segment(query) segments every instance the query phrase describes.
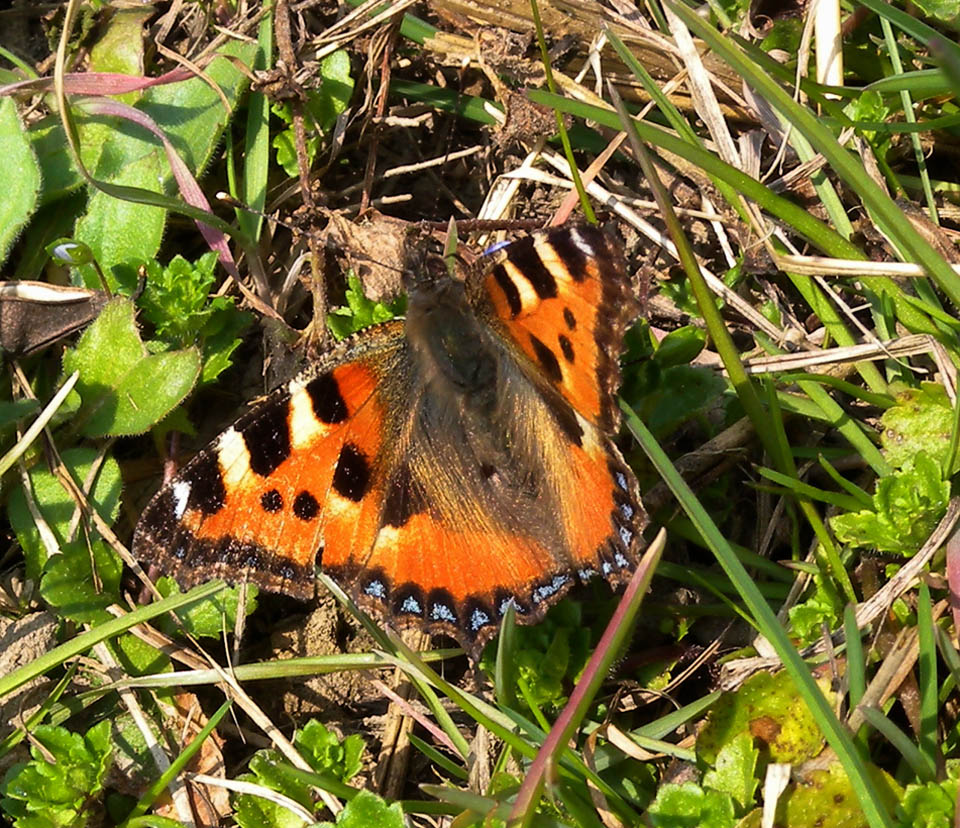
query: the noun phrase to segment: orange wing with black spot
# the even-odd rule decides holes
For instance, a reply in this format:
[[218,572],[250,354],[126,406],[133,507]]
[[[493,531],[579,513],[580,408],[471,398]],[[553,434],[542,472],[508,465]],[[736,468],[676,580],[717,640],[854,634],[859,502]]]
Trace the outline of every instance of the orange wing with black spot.
[[138,523],[133,542],[135,555],[174,575],[186,587],[218,576],[229,581],[250,580],[266,589],[308,599],[314,595],[315,567],[323,547],[323,531],[366,494],[372,465],[381,449],[386,411],[377,390],[383,372],[390,370],[404,342],[402,322],[391,322],[341,345],[236,422],[182,469],[151,501]]
[[619,361],[626,326],[636,318],[640,306],[617,244],[594,226],[557,227],[508,245],[484,280],[485,293],[511,339],[579,414],[609,434],[616,430],[620,417],[613,397],[620,382]]

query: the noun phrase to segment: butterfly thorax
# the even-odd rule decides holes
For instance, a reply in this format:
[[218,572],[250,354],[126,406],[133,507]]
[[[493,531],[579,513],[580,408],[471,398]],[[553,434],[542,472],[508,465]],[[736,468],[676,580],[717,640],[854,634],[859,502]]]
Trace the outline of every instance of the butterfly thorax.
[[469,407],[489,413],[494,405],[498,379],[498,351],[488,332],[478,320],[468,301],[463,283],[448,277],[417,285],[409,292],[406,319],[406,337],[410,350],[423,378],[439,393],[452,394],[467,402]]

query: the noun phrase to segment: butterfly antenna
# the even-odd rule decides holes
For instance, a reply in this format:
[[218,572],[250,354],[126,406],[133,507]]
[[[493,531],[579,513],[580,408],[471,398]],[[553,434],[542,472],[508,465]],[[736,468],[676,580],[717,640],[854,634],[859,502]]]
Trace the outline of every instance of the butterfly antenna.
[[281,226],[293,232],[305,235],[310,235],[314,232],[274,215],[270,215],[258,209],[252,207],[237,199],[224,191],[216,192],[215,198],[228,206],[262,218],[267,221]]

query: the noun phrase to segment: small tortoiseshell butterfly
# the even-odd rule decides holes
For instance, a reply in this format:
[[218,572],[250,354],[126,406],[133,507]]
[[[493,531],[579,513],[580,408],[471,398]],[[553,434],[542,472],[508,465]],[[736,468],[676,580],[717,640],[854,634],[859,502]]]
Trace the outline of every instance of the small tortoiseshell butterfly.
[[645,521],[636,478],[611,440],[620,423],[615,395],[625,328],[638,312],[638,302],[618,247],[596,227],[572,226],[545,230],[510,244],[490,257],[490,264],[453,279],[439,257],[423,259],[403,274],[409,304],[405,317],[374,326],[338,344],[224,432],[153,498],[136,528],[133,553],[190,586],[207,579],[248,580],[266,589],[305,599],[313,596],[316,566],[350,589],[360,603],[400,622],[450,634],[474,653],[494,634],[507,607],[513,603],[520,623],[534,623],[578,580],[601,576],[616,584],[631,574]]

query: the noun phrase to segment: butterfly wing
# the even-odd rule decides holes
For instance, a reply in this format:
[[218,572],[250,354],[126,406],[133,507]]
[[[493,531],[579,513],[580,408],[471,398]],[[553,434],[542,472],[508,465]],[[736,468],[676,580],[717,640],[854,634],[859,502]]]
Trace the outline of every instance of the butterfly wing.
[[620,382],[619,361],[626,326],[639,314],[639,302],[617,245],[598,228],[586,225],[554,228],[507,245],[483,281],[483,289],[504,331],[580,415],[608,434],[616,431],[620,419],[614,396]]
[[[512,448],[509,456],[491,449],[487,440],[472,440],[468,421],[437,435],[429,430],[430,408],[438,403],[428,395],[420,400],[403,449],[375,483],[379,495],[357,506],[350,538],[334,547],[328,533],[323,565],[335,578],[352,582],[362,604],[393,616],[403,625],[421,625],[450,634],[474,651],[495,632],[508,605],[514,605],[520,623],[534,623],[580,578],[585,581],[598,574],[616,582],[633,570],[637,537],[646,523],[634,477],[611,442],[583,419],[581,439],[575,443],[535,387],[517,371],[513,388],[501,397],[503,417],[495,428]],[[526,453],[524,441],[537,453]],[[336,549],[348,556],[339,560]]]
[[364,469],[380,450],[384,409],[376,390],[382,374],[389,370],[403,342],[403,322],[389,322],[341,344],[238,421],[188,463],[149,503],[136,529],[132,543],[136,557],[155,563],[186,587],[218,576],[229,581],[248,580],[266,589],[304,598],[314,595],[315,566],[323,541],[323,525],[336,522],[336,516],[362,495],[369,472]]

